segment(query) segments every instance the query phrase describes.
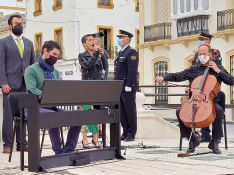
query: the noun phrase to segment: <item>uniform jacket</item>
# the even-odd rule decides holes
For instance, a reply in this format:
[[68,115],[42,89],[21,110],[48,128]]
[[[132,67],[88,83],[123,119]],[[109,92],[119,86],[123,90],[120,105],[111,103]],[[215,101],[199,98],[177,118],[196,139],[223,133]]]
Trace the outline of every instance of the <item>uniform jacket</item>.
[[119,52],[115,61],[115,80],[124,80],[124,83],[123,88],[126,86],[131,87],[133,91],[136,91],[138,87],[137,86],[137,76],[138,64],[139,60],[137,51],[132,48],[129,46],[124,49],[124,50]]
[[23,58],[21,58],[18,48],[12,36],[11,35],[5,38],[1,39],[0,40],[0,86],[4,85],[5,84],[9,84],[9,86],[13,89],[19,89],[22,83],[22,79],[25,69],[30,65],[34,63],[34,50],[33,43],[29,40],[26,38],[22,37],[24,44],[24,49]]
[[92,57],[87,51],[83,53],[80,53],[78,57],[79,58],[79,62],[81,66],[82,79],[85,80],[98,80],[105,79],[105,78],[106,72],[105,74],[102,73],[102,70],[105,70],[105,72],[109,71],[108,70],[108,58],[107,54],[104,53],[101,57],[98,52],[94,52],[94,54]]

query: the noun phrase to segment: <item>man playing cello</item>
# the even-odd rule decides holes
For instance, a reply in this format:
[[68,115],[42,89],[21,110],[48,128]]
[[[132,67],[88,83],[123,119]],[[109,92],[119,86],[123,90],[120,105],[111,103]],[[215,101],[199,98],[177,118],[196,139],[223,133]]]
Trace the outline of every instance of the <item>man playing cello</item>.
[[[210,68],[208,73],[211,75],[215,76],[218,82],[219,83],[223,82],[228,85],[234,85],[234,77],[229,74],[225,69],[224,67],[220,65],[218,67],[214,61],[211,61],[210,57],[212,57],[211,50],[209,45],[204,44],[199,46],[198,51],[198,57],[201,64],[199,65],[193,65],[189,68],[183,71],[175,73],[169,73],[162,77],[163,76],[158,76],[155,78],[155,82],[158,83],[165,81],[170,81],[179,82],[187,80],[189,80],[190,86],[193,81],[196,78],[204,74],[205,71],[208,66]],[[222,107],[216,103],[214,104],[216,115],[216,116],[212,124],[212,138],[208,146],[208,148],[212,150],[214,154],[221,154],[221,150],[219,148],[219,140],[223,137],[222,122],[223,115],[224,113]],[[191,128],[185,126],[184,122],[182,121],[180,115],[179,117],[179,112],[177,112],[177,116],[179,123],[181,135],[183,137],[190,138]],[[200,144],[199,140],[200,139],[196,137],[196,134],[192,134],[189,144],[189,148],[187,149],[187,153],[192,153],[195,151],[195,147],[199,145]]]

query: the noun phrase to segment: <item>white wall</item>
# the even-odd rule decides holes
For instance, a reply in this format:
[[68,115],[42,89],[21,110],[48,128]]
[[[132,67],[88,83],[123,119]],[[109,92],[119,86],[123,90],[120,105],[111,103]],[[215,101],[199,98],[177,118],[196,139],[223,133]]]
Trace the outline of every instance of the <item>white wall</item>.
[[[67,59],[77,59],[79,53],[84,51],[83,47],[80,40],[83,35],[90,33],[97,33],[97,25],[105,26],[109,26],[113,27],[114,33],[114,45],[117,46],[117,41],[116,37],[119,29],[127,30],[128,31],[135,35],[135,29],[139,28],[139,14],[135,10],[135,4],[134,0],[122,0],[114,1],[114,9],[97,8],[97,0],[76,0],[78,1],[71,0],[63,1],[63,8],[59,10],[55,11],[52,10],[52,1],[48,1],[46,4],[42,3],[42,15],[36,17],[33,15],[34,7],[34,1],[27,1],[27,26],[24,35],[33,41],[34,41],[34,34],[39,32],[43,32],[43,41],[50,40],[54,40],[54,29],[59,27],[63,27],[64,58]],[[64,63],[59,63],[55,66],[61,71],[70,70],[72,65],[71,63],[66,62]],[[135,38],[134,36],[131,42],[131,46],[135,48]]]
[[[84,51],[80,41],[82,36],[88,33],[93,33],[97,32],[97,25],[114,26],[114,35],[117,35],[119,29],[123,29],[135,34],[135,29],[139,26],[138,22],[139,18],[138,13],[135,12],[135,5],[133,0],[122,0],[114,1],[115,8],[111,9],[97,8],[97,1],[95,0],[90,1],[80,0],[76,1],[70,0],[63,1],[63,9],[55,11],[52,10],[52,1],[48,1],[47,5],[43,5],[42,11],[42,15],[34,17],[33,14],[33,9],[34,5],[33,1],[27,1],[27,25],[26,34],[32,41],[34,38],[34,33],[41,32],[43,33],[43,41],[55,38],[53,37],[53,29],[59,27],[64,27],[64,37],[65,59],[72,59],[77,58],[79,51]],[[131,41],[132,47],[135,47],[135,36]]]
[[53,1],[48,1],[46,5],[43,5],[42,10],[42,15],[34,17],[33,13],[34,9],[34,2],[32,1],[27,1],[27,24],[26,33],[25,33],[27,37],[34,41],[34,34],[40,32],[44,33],[43,34],[43,41],[52,40],[54,40],[54,29],[57,28],[63,27],[63,39],[64,49],[65,47],[64,53],[65,59],[72,58],[73,60],[76,56],[77,57],[75,53],[75,46],[76,38],[74,38],[74,34],[76,29],[77,22],[75,22],[75,12],[72,8],[73,4],[71,0],[70,0],[63,1],[64,5],[62,10],[53,11],[52,7],[53,5]]
[[[95,0],[88,1],[91,3],[84,3],[84,0],[78,0],[76,4],[76,14],[78,19],[79,17],[80,31],[80,38],[84,35],[88,33],[93,33],[97,32],[97,26],[99,25],[108,26],[112,26],[114,30],[114,45],[117,46],[116,34],[117,35],[118,34],[118,30],[121,29],[126,30],[130,32],[134,35],[135,35],[135,29],[139,28],[139,15],[135,10],[135,4],[133,0],[122,0],[114,1],[114,8],[112,9],[97,8],[97,1]],[[135,37],[132,38],[131,46],[135,48]],[[83,50],[82,45],[81,47],[80,46],[82,52]]]

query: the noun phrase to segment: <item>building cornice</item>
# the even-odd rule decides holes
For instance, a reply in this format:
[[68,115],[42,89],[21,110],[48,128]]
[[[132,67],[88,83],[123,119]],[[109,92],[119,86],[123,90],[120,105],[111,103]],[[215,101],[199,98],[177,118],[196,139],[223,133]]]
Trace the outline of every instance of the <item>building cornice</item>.
[[221,31],[214,33],[214,38],[222,38],[226,41],[228,42],[230,36],[234,36],[234,30],[232,29],[226,29],[228,30]]

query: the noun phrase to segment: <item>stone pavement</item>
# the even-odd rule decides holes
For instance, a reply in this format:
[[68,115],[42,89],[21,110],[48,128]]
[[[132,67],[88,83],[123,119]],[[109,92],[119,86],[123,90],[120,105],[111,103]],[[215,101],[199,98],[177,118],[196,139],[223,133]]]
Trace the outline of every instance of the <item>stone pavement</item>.
[[[161,139],[137,140],[133,142],[121,142],[124,148],[122,152],[126,160],[120,160],[100,161],[88,165],[77,167],[73,166],[69,167],[61,167],[53,169],[49,169],[47,174],[72,175],[78,174],[79,175],[168,175],[196,175],[200,174],[205,175],[221,175],[234,174],[234,138],[232,134],[232,138],[228,139],[229,149],[225,150],[223,140],[221,146],[223,153],[222,155],[217,155],[211,154],[195,156],[187,158],[177,158],[179,140],[175,139]],[[8,163],[8,155],[0,153],[1,160],[0,169],[0,174],[7,175],[13,174],[32,175],[37,174],[29,172],[26,170],[22,172],[19,169],[19,152],[13,152],[12,162]],[[46,135],[45,148],[43,151],[43,155],[51,155],[52,153],[49,139]],[[208,143],[203,143],[195,150],[198,152],[205,152],[210,150],[207,147]],[[188,143],[185,139],[183,142],[184,150]],[[81,148],[80,143],[77,149]],[[146,146],[143,150],[142,145]],[[25,158],[27,160],[27,153]],[[45,173],[38,173],[43,174]]]

